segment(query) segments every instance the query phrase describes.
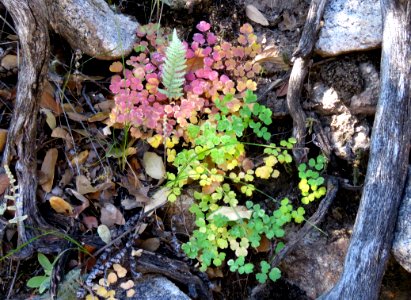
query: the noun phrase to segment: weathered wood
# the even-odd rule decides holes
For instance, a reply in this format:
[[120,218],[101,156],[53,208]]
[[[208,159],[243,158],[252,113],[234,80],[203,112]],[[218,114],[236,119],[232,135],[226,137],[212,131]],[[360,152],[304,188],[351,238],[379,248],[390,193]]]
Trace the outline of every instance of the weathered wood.
[[[19,72],[16,99],[3,158],[3,163],[8,165],[14,159],[18,159],[15,166],[20,196],[16,197],[16,216],[20,217],[24,215],[28,216],[27,220],[18,223],[18,245],[24,244],[36,235],[30,228],[47,228],[46,224],[38,210],[36,200],[37,178],[37,164],[35,148],[36,142],[36,120],[39,107],[37,99],[41,96],[44,81],[48,68],[50,45],[48,33],[48,25],[43,12],[46,8],[42,0],[11,0],[2,2],[13,17],[20,42],[22,61]],[[29,243],[20,253],[21,256],[26,257],[31,255],[33,243]]]
[[305,147],[306,125],[306,116],[301,105],[301,94],[304,81],[308,71],[309,63],[309,57],[313,50],[320,26],[320,21],[324,11],[326,0],[312,0],[307,18],[298,47],[293,56],[294,63],[290,77],[287,95],[287,104],[290,115],[293,120],[293,136],[298,140],[292,153],[297,164],[306,160],[307,154],[307,150]]
[[398,0],[381,0],[384,23],[381,68],[381,91],[376,113],[371,142],[370,155],[363,193],[343,271],[339,281],[329,292],[319,298],[322,299],[339,299],[343,300],[356,299],[378,299],[380,286],[391,247],[398,210],[406,179],[409,156],[411,133],[411,105],[410,101],[411,75],[411,50],[410,46],[411,38],[411,2]]

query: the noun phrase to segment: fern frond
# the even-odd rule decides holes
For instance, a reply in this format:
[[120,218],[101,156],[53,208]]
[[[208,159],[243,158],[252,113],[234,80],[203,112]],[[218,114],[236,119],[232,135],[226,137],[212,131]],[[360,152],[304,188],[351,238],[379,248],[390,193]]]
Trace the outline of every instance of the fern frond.
[[186,72],[186,50],[182,42],[178,38],[176,30],[174,28],[173,32],[172,39],[169,46],[167,47],[166,52],[165,61],[162,73],[162,82],[164,86],[164,89],[159,89],[160,92],[165,95],[170,99],[176,99],[182,96],[183,86],[185,79],[184,77]]

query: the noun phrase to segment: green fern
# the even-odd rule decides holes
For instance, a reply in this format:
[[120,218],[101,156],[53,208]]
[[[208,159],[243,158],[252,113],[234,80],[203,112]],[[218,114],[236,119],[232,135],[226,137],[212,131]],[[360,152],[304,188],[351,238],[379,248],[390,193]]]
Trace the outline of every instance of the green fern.
[[183,86],[185,79],[184,77],[186,72],[186,51],[184,46],[182,42],[178,38],[176,30],[174,28],[173,32],[172,39],[169,45],[166,50],[166,56],[164,65],[162,73],[162,82],[164,86],[164,89],[159,89],[160,92],[165,95],[170,99],[176,99],[182,96]]

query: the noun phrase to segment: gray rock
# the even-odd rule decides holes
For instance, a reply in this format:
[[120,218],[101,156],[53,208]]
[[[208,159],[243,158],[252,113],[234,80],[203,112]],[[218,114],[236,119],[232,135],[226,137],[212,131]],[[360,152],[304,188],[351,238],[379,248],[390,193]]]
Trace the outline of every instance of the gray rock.
[[74,49],[79,49],[88,55],[98,59],[113,60],[128,55],[132,50],[137,39],[136,32],[139,25],[137,21],[132,17],[116,13],[112,10],[104,0],[47,0],[49,12],[49,22],[54,31],[64,37]]
[[399,264],[406,270],[411,273],[411,212],[411,168],[409,168],[408,175],[407,188],[400,207],[397,222],[394,241],[392,249],[392,253]]
[[190,298],[179,289],[176,285],[166,278],[161,276],[156,276],[144,276],[141,280],[137,281],[134,287],[135,292],[135,296],[129,299],[136,300],[190,300]]
[[329,0],[326,6],[324,14],[324,25],[320,33],[319,39],[316,45],[316,52],[323,56],[335,56],[344,53],[372,49],[380,46],[382,39],[382,18],[379,0]]
[[338,280],[343,268],[345,256],[349,243],[350,229],[351,225],[345,224],[346,229],[332,230],[329,234],[328,238],[317,230],[308,235],[292,253],[288,255],[280,265],[280,269],[285,275],[288,281],[297,286],[302,290],[306,292],[307,296],[314,299],[334,286]]

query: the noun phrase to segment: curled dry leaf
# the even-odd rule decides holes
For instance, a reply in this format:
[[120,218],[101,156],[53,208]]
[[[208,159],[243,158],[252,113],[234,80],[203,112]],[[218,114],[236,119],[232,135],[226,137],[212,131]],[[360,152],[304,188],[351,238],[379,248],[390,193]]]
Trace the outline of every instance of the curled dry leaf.
[[41,168],[41,172],[46,175],[46,180],[41,185],[42,189],[46,192],[49,193],[51,190],[53,185],[55,170],[55,166],[57,161],[58,155],[58,150],[55,148],[53,148],[48,150],[43,161]]
[[120,225],[124,225],[125,224],[125,220],[122,214],[113,204],[109,203],[107,203],[101,209],[101,215],[100,219],[101,223],[108,226],[109,227],[114,225],[115,224]]
[[268,26],[269,24],[268,20],[266,18],[255,6],[251,5],[247,5],[246,8],[246,16],[251,20],[259,24],[264,26]]
[[236,221],[240,219],[250,219],[251,215],[252,215],[252,211],[247,209],[245,206],[240,206],[240,205],[235,207],[223,206],[218,209],[212,213],[206,218],[209,219],[213,219],[215,215],[219,215],[218,214],[222,215],[226,217],[231,221]]
[[90,193],[93,193],[97,191],[97,189],[91,185],[91,184],[87,177],[83,175],[78,175],[76,178],[76,191],[82,195]]
[[3,152],[7,139],[7,137],[8,131],[5,129],[0,129],[0,152]]
[[73,213],[73,209],[72,205],[63,199],[59,197],[55,196],[52,196],[49,201],[51,207],[58,213],[60,213],[66,215],[70,215]]
[[164,178],[166,172],[163,160],[160,156],[153,152],[145,152],[143,158],[143,165],[146,172],[149,176],[155,179],[159,180]]
[[275,46],[268,46],[259,54],[254,58],[253,62],[256,63],[262,63],[269,62],[273,64],[274,64],[277,69],[286,71],[290,69],[290,65],[286,62],[284,54],[280,52],[280,50]]

